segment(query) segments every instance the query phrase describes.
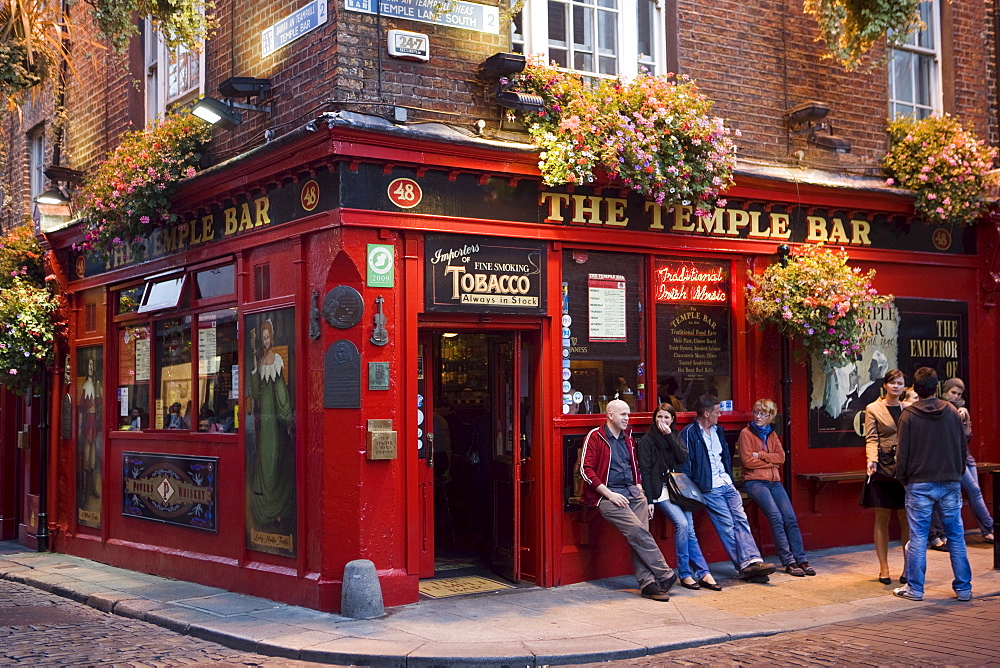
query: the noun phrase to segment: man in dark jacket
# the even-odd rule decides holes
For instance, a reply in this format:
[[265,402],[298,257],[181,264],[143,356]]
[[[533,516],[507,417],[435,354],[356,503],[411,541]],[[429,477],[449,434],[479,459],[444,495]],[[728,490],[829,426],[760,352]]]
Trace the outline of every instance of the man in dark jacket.
[[669,590],[677,580],[677,575],[667,564],[655,540],[648,530],[649,515],[647,501],[642,489],[634,440],[627,426],[630,412],[628,404],[621,400],[611,400],[607,406],[607,419],[605,424],[592,430],[585,439],[581,459],[580,471],[584,485],[581,496],[584,504],[594,507],[625,536],[629,544],[634,571],[643,597],[659,601],[669,601]]
[[967,555],[962,518],[961,478],[965,472],[967,446],[962,419],[957,409],[950,403],[934,397],[939,382],[936,370],[924,366],[915,373],[913,387],[920,399],[904,409],[898,424],[897,469],[896,476],[906,488],[906,509],[910,530],[910,538],[906,546],[906,585],[892,591],[898,597],[919,601],[923,599],[926,565],[927,538],[933,510],[937,507],[942,519],[947,539],[954,578],[952,586],[959,600],[968,602],[972,597],[971,570]]
[[732,458],[722,427],[717,424],[721,413],[719,400],[715,396],[703,395],[697,401],[695,408],[698,414],[696,420],[681,430],[680,438],[690,455],[683,469],[704,494],[707,511],[720,539],[740,577],[753,582],[764,583],[769,581],[769,574],[775,571],[775,565],[763,561],[750,529],[740,493],[733,484],[732,471]]

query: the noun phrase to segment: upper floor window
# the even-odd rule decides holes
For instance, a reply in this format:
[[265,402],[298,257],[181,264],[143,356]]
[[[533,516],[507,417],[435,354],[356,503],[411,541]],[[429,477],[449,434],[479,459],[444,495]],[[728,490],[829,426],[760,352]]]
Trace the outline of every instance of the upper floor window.
[[40,124],[29,131],[27,135],[27,152],[29,171],[29,194],[32,201],[44,191],[45,179],[44,173],[45,153],[45,139],[44,126]]
[[145,34],[146,110],[147,120],[162,117],[176,107],[197,98],[204,91],[204,50],[197,52],[181,47],[168,49],[150,21],[146,20],[145,25]]
[[644,71],[660,75],[664,58],[662,11],[655,0],[527,0],[522,11],[512,22],[511,34],[512,48],[516,51],[531,54],[542,54],[547,62],[554,62],[557,66],[589,75],[631,78]]
[[939,18],[938,0],[930,0],[919,5],[922,20],[925,27],[910,34],[906,44],[891,50],[889,62],[889,89],[890,119],[909,116],[919,119],[926,117],[941,109],[941,72]]

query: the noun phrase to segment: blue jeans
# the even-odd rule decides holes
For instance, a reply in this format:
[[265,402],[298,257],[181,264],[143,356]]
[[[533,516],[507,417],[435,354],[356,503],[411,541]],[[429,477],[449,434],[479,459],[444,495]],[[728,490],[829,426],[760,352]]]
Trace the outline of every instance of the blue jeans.
[[795,565],[808,561],[803,545],[802,537],[792,505],[787,493],[780,482],[750,480],[744,482],[744,488],[747,494],[765,514],[769,522],[778,557],[784,566]]
[[703,555],[695,533],[694,523],[692,513],[668,501],[661,501],[656,503],[659,509],[672,521],[675,531],[674,537],[678,574],[681,579],[692,577],[696,580],[700,580],[709,573],[708,565]]
[[918,596],[924,596],[927,542],[932,511],[936,508],[940,511],[948,544],[952,570],[954,577],[952,587],[956,593],[971,592],[971,569],[967,555],[961,513],[962,507],[961,486],[959,482],[925,482],[906,484],[906,499],[905,503],[910,532],[910,538],[906,546],[906,572],[908,590]]
[[[970,507],[977,521],[981,533],[984,537],[993,533],[994,521],[983,498],[982,492],[978,482],[978,472],[976,466],[973,464],[968,466],[961,480],[961,487],[969,501]],[[933,516],[930,534],[930,538],[944,538],[944,533],[939,514],[935,511]]]
[[704,494],[707,509],[711,520],[721,541],[735,568],[739,571],[753,563],[762,561],[759,551],[754,541],[744,509],[739,491],[731,483],[723,486],[714,488],[709,492]]

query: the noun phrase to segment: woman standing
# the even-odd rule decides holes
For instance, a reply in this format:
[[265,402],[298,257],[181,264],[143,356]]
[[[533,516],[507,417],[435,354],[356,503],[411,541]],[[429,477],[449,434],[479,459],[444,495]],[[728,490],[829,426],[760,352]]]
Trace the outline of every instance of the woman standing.
[[649,513],[651,519],[656,505],[669,517],[675,528],[675,544],[678,573],[682,587],[695,590],[705,588],[720,592],[722,587],[717,584],[710,572],[696,537],[692,513],[670,502],[663,480],[669,471],[680,470],[681,464],[687,460],[688,455],[671,428],[676,419],[676,412],[670,403],[661,403],[654,412],[652,426],[638,443],[638,456],[643,488],[649,503]]
[[781,483],[781,467],[785,460],[785,454],[779,439],[773,431],[772,423],[777,413],[776,403],[769,399],[760,399],[753,405],[753,421],[741,432],[737,443],[744,469],[744,489],[768,518],[777,553],[788,575],[799,577],[816,575],[816,571],[809,565],[795,513],[787,493]]
[[[888,562],[888,527],[892,511],[895,510],[900,526],[900,540],[904,547],[909,538],[909,529],[905,512],[905,491],[902,485],[895,477],[897,434],[897,425],[904,406],[901,400],[905,387],[904,374],[897,368],[886,373],[882,381],[884,395],[866,407],[865,418],[865,430],[868,479],[864,487],[861,505],[867,508],[875,508],[874,541],[876,553],[880,564],[879,581],[883,584],[892,584]],[[905,585],[905,554],[904,550],[904,571],[899,581]]]

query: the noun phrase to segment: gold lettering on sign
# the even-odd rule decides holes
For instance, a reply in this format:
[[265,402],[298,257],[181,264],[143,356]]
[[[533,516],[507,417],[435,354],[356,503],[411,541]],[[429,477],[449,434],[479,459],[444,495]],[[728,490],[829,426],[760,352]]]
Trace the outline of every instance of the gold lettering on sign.
[[251,530],[250,542],[254,545],[271,548],[278,548],[283,549],[289,552],[293,551],[293,544],[292,535],[271,534],[255,530]]

